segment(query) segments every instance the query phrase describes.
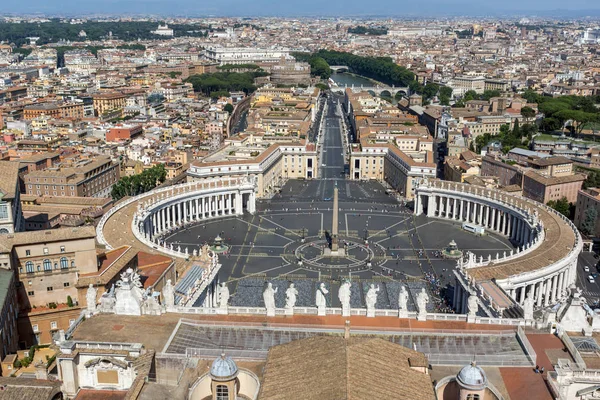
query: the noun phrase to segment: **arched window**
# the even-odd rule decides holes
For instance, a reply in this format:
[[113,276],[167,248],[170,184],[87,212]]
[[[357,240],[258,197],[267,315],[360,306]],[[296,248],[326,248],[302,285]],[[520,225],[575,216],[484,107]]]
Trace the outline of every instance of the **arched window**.
[[68,261],[66,257],[62,257],[60,260],[60,263],[61,269],[68,269]]
[[228,387],[224,385],[217,385],[216,390],[216,400],[229,400],[228,391]]
[[29,261],[25,263],[26,268],[26,272],[29,273],[33,273],[34,271],[34,264],[30,261]]
[[43,263],[44,271],[51,271],[52,269],[52,265],[50,260],[48,259],[44,259]]

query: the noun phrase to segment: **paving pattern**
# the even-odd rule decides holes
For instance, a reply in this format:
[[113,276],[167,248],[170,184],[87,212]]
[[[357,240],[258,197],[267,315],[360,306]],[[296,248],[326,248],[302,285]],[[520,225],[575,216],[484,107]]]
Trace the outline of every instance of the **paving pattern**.
[[[329,179],[308,181],[289,181],[278,194],[271,199],[258,202],[256,215],[234,216],[198,224],[175,232],[167,238],[167,242],[192,248],[211,243],[219,233],[230,247],[229,253],[220,256],[222,267],[219,279],[228,283],[232,296],[230,305],[261,307],[262,293],[267,281],[279,288],[276,297],[276,307],[282,307],[285,302],[285,291],[290,283],[294,283],[299,292],[297,306],[314,306],[315,289],[324,281],[329,290],[328,305],[338,308],[337,290],[344,280],[352,281],[351,307],[365,307],[364,296],[371,282],[380,286],[376,308],[397,308],[400,286],[405,285],[410,294],[409,309],[414,311],[414,298],[421,288],[426,288],[431,298],[436,299],[438,294],[429,282],[434,278],[451,291],[454,280],[452,273],[455,262],[438,257],[437,253],[453,239],[462,250],[470,250],[478,256],[508,250],[512,247],[505,238],[493,235],[478,237],[462,230],[460,224],[452,221],[429,219],[425,216],[414,217],[410,209],[403,206],[377,182],[361,182]],[[348,243],[346,257],[325,257],[322,253],[332,226],[332,198],[336,181],[340,195],[339,237],[341,244]],[[430,311],[435,311],[436,301],[429,303]]]

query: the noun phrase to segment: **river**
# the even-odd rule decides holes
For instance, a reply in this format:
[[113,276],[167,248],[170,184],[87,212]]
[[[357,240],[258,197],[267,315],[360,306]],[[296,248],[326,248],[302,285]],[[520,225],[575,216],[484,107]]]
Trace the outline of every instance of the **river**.
[[342,72],[344,73],[333,73],[330,78],[340,86],[348,85],[349,86],[353,85],[358,86],[362,85],[369,86],[373,86],[374,82],[367,78],[359,75],[349,74],[351,73]]
[[[376,85],[376,82],[367,78],[363,76],[362,76],[344,72],[340,73],[332,73],[331,78],[338,86],[342,87],[345,85],[351,86],[352,85],[358,86],[362,85],[367,86],[372,86]],[[397,104],[397,100],[391,98],[381,97],[384,99],[393,104]]]

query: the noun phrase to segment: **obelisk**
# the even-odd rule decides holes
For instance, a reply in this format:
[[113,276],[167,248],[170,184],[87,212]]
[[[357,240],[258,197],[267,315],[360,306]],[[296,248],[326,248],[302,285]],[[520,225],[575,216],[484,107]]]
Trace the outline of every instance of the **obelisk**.
[[339,249],[338,242],[338,214],[339,210],[338,199],[338,190],[337,183],[336,181],[334,190],[333,207],[333,219],[332,230],[331,249],[332,253],[337,254]]

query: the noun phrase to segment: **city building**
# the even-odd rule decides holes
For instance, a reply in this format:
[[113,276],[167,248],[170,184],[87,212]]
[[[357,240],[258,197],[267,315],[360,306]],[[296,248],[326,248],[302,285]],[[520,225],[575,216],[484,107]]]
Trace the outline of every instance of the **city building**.
[[20,193],[19,162],[0,161],[0,235],[24,230],[24,223],[20,198]]
[[[582,231],[585,231],[586,225],[594,230],[587,232],[590,236],[599,237],[600,235],[600,190],[597,188],[589,188],[587,189],[583,189],[578,191],[574,220],[575,225]],[[595,210],[595,218],[593,211],[591,210]]]
[[27,195],[41,196],[80,197],[110,197],[112,186],[120,179],[120,170],[119,165],[113,162],[110,157],[100,156],[93,159],[84,159],[77,161],[71,166],[54,168],[38,171],[29,172],[24,178]]
[[76,286],[79,275],[97,271],[95,232],[93,225],[79,228],[68,228],[31,232],[23,232],[5,235],[1,255],[9,260],[10,268],[15,272],[18,290],[17,294],[19,301],[19,340],[26,345],[51,342],[52,334],[61,329],[68,329],[71,323],[79,316],[80,310],[77,306],[78,294]]
[[265,63],[276,63],[282,61],[280,60],[290,58],[290,50],[282,48],[282,49],[247,48],[237,47],[216,47],[212,46],[205,49],[205,55],[208,60],[219,63],[220,65],[231,64]]

